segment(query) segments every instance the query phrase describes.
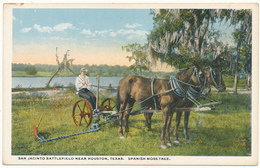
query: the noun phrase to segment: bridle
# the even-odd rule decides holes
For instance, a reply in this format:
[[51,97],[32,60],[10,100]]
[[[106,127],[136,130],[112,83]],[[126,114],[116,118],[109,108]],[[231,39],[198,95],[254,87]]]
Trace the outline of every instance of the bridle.
[[217,75],[213,74],[213,71],[214,73],[217,68],[212,69],[211,67],[207,67],[204,69],[209,68],[210,68],[210,76],[212,80],[218,91],[220,90],[221,86],[221,75],[219,72],[219,86],[216,81],[216,79],[215,81],[216,76]]

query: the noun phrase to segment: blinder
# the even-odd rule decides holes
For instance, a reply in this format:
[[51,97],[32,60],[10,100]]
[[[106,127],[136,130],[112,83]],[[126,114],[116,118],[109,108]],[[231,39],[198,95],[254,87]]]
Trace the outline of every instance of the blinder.
[[218,85],[216,81],[217,77],[216,70],[217,70],[219,69],[215,68],[214,69],[210,67],[206,67],[209,68],[210,68],[210,75],[213,82],[217,89],[220,90],[221,86],[221,74],[219,71],[219,83]]

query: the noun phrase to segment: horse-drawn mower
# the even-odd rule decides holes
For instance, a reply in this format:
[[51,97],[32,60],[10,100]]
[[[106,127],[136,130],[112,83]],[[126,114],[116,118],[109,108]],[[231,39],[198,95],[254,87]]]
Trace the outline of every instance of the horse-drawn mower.
[[[42,142],[42,143],[69,137],[89,133],[94,132],[99,130],[99,124],[117,121],[119,114],[131,109],[132,110],[134,107],[142,105],[143,102],[153,98],[173,91],[173,88],[163,93],[157,94],[153,94],[149,97],[148,97],[142,102],[140,102],[129,108],[122,111],[117,111],[116,108],[116,102],[113,98],[108,98],[103,101],[98,108],[99,90],[99,78],[97,78],[97,93],[96,97],[97,99],[96,108],[94,109],[88,101],[84,99],[81,99],[75,102],[72,109],[72,119],[75,125],[78,126],[84,125],[86,128],[90,128],[85,131],[73,134],[66,135],[54,138],[46,139],[38,133],[37,126],[33,125],[34,134],[35,138]],[[216,105],[221,103],[207,96],[204,98],[209,99],[210,103],[204,104],[200,104],[192,95],[192,91],[188,92],[190,94],[189,99],[191,101],[197,106],[195,107],[176,108],[174,112],[201,112],[210,111],[214,109]],[[163,111],[156,109],[158,108],[152,109],[145,107],[141,107],[141,108],[137,110],[132,111],[129,115],[136,115],[144,113],[159,113]],[[179,86],[173,86],[174,88]],[[103,118],[101,122],[100,118]],[[165,79],[160,79],[163,80]]]

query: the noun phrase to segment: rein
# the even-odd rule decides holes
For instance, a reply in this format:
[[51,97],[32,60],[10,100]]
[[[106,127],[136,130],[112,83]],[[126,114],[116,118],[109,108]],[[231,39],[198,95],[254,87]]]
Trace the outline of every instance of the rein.
[[[173,91],[175,95],[182,98],[186,98],[188,99],[198,106],[199,106],[200,103],[195,99],[200,96],[200,93],[193,89],[192,87],[196,87],[201,89],[201,90],[205,87],[206,83],[205,81],[204,86],[202,86],[200,80],[198,72],[196,67],[191,67],[195,69],[194,70],[192,77],[189,83],[184,82],[178,79],[177,79],[176,75],[171,75],[169,80],[170,86],[171,84],[171,89],[166,92],[165,92],[161,94],[165,94],[169,92]],[[153,86],[155,78],[152,78],[151,84],[151,88],[152,96],[154,101],[155,107],[155,109],[157,109],[157,105],[155,97],[154,90]],[[192,82],[195,75],[196,74],[199,84],[199,86],[197,86],[190,84]],[[180,83],[190,86],[188,90],[189,91],[185,91],[181,85],[180,84]]]
[[[201,88],[202,90],[203,86],[201,84],[198,73],[196,67],[193,67],[194,69],[193,75],[191,79],[192,82],[192,80],[195,74],[195,72],[199,82],[199,85],[201,86],[196,86],[192,84],[181,81],[180,80],[176,78],[176,75],[172,75],[171,74],[170,79],[155,78],[152,78],[151,85],[151,89],[152,95],[142,101],[131,107],[122,111],[120,111],[117,113],[110,116],[108,117],[112,117],[115,116],[120,113],[122,113],[129,110],[134,108],[135,107],[152,98],[154,99],[155,106],[155,110],[157,110],[157,104],[155,98],[157,96],[158,96],[169,93],[173,91],[176,95],[182,98],[186,98],[193,102],[193,103],[198,106],[202,105],[192,96],[192,94],[189,95],[189,93],[183,89],[179,82],[189,86],[191,87],[189,88],[194,87]],[[170,86],[171,84],[171,89],[170,89],[167,91],[162,93],[154,94],[154,81],[155,79],[158,80],[169,80]],[[147,107],[141,107],[142,108],[136,111],[144,110]],[[195,91],[194,88],[193,90]]]

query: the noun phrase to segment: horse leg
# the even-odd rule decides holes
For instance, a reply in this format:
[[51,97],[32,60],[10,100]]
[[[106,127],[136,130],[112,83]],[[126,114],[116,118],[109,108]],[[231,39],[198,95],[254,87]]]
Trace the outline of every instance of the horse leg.
[[172,146],[171,144],[170,137],[170,130],[173,114],[173,112],[170,112],[167,120],[166,135],[166,145],[168,148]]
[[148,131],[151,131],[151,120],[153,113],[148,113]]
[[[149,114],[148,113],[144,113],[144,116],[146,120],[146,124],[148,131],[149,129]],[[145,110],[148,110],[149,108],[150,107],[146,107]],[[143,105],[142,106],[143,108]]]
[[[128,135],[129,129],[129,125],[128,118],[129,120],[129,115],[132,109],[130,109],[125,112],[124,113],[125,127],[126,137]],[[134,103],[134,101],[129,101],[131,102],[127,103],[126,108],[127,109],[132,107]]]
[[162,112],[163,121],[162,128],[161,139],[161,143],[160,148],[165,149],[167,148],[165,144],[164,138],[165,136],[167,123],[168,115],[169,115],[168,108],[164,108]]
[[184,133],[187,145],[188,144],[192,143],[191,142],[189,138],[188,131],[188,124],[190,113],[191,112],[185,112],[184,117]]
[[124,117],[125,124],[125,128],[126,138],[128,136],[129,128],[128,124],[130,123],[128,121],[129,117],[129,113],[127,112],[125,112]]
[[119,127],[118,131],[119,133],[119,137],[120,139],[124,139],[125,138],[123,134],[122,123],[123,116],[125,112],[120,112],[123,111],[125,108],[125,102],[120,104],[119,117],[118,116],[119,120]]
[[175,127],[173,135],[174,137],[174,145],[180,146],[178,145],[180,145],[178,139],[178,131],[179,125],[181,120],[182,112],[177,112],[176,116]]
[[119,113],[119,131],[118,129],[119,135],[119,139],[124,139],[123,130],[122,129],[122,125],[123,113]]
[[146,122],[147,130],[149,130],[149,118],[148,113],[144,113],[144,115]]
[[151,118],[153,114],[154,113],[144,113],[145,118],[146,120],[147,130],[150,131],[151,131]]

